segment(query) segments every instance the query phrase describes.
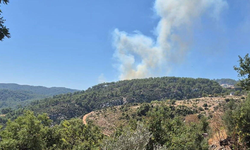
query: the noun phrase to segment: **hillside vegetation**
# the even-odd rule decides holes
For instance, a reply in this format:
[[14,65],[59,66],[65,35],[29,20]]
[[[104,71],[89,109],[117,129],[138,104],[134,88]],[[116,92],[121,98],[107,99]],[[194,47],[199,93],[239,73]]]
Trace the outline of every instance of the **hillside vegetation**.
[[[194,150],[221,149],[230,150],[238,141],[236,136],[230,140],[230,145],[228,144],[227,135],[235,134],[232,130],[237,129],[241,138],[248,138],[249,136],[243,133],[249,133],[249,128],[237,128],[238,125],[245,126],[249,121],[234,118],[238,113],[237,109],[245,108],[243,115],[249,114],[249,105],[244,105],[250,102],[250,95],[247,97],[221,97],[213,98],[209,97],[197,99],[193,99],[182,101],[176,101],[171,100],[163,101],[152,101],[151,103],[135,104],[127,104],[120,106],[111,107],[96,111],[90,115],[88,124],[83,124],[79,118],[62,121],[59,125],[55,125],[46,114],[36,115],[29,111],[26,112],[13,121],[9,121],[6,125],[0,132],[0,148],[5,149],[32,149],[35,147],[39,149],[89,149],[114,150],[118,149],[125,150],[131,149],[150,150],[170,150],[181,149]],[[235,149],[244,149],[246,145],[237,144]],[[202,106],[202,109],[194,106]],[[226,112],[225,116],[222,115]]]
[[[0,131],[1,143],[0,149],[14,149],[18,147],[21,149],[30,149],[34,147],[39,147],[39,149],[97,149],[108,150],[119,149],[123,150],[132,149],[158,150],[185,149],[200,150],[225,148],[229,150],[235,146],[240,149],[250,146],[242,145],[239,139],[243,139],[245,143],[249,138],[249,129],[244,127],[248,124],[250,94],[247,98],[239,92],[240,96],[225,96],[228,90],[222,88],[216,81],[205,79],[179,78],[172,77],[139,79],[100,84],[92,87],[85,91],[58,95],[33,102],[28,106],[14,110],[10,110],[4,115],[0,116],[0,121],[5,127]],[[88,123],[78,118],[91,111]],[[239,110],[244,110],[244,113],[239,114]],[[7,118],[11,119],[6,124]]]
[[6,108],[11,107],[9,108],[14,108],[24,106],[28,104],[32,101],[36,100],[41,99],[55,95],[67,93],[75,92],[76,90],[66,88],[62,88],[58,87],[48,88],[40,86],[32,86],[26,85],[10,84],[0,83],[0,109]]
[[49,96],[58,95],[58,94],[71,93],[75,92],[78,90],[72,89],[61,87],[53,87],[49,88],[41,86],[37,86],[23,85],[16,84],[10,83],[0,83],[0,89],[6,89],[14,91],[28,91],[33,93],[33,94]]
[[32,92],[26,91],[14,91],[5,89],[1,89],[0,92],[0,109],[3,108],[11,107],[12,108],[17,108],[15,107],[20,106],[18,107],[26,105],[31,101],[33,100],[42,99],[46,97],[47,96],[33,94]]
[[[203,117],[195,123],[185,124],[182,118],[184,114],[194,113],[187,108],[181,108],[169,107],[166,105],[159,105],[153,106],[149,104],[143,104],[137,111],[129,124],[125,127],[120,127],[116,129],[116,132],[109,137],[102,134],[99,128],[90,122],[85,126],[80,119],[63,120],[59,125],[53,125],[53,121],[49,119],[46,114],[40,115],[34,115],[31,111],[26,111],[24,114],[13,121],[9,121],[4,129],[0,131],[0,136],[3,140],[0,140],[0,149],[14,149],[18,147],[20,149],[31,149],[35,147],[38,149],[63,149],[67,150],[76,149],[83,149],[90,150],[94,149],[107,150],[131,150],[135,149],[142,150],[146,149],[150,150],[181,149],[207,150],[208,146],[205,138],[203,138],[202,133],[207,132],[208,126],[206,119]],[[121,108],[124,112],[128,112],[125,107]]]
[[[159,101],[168,99],[177,100],[195,98],[204,96],[209,95],[216,95],[220,94],[224,91],[220,85],[216,82],[208,79],[195,79],[189,78],[167,77],[158,78],[138,79],[108,83],[105,83],[94,86],[90,88],[85,91],[81,91],[73,93],[58,95],[51,98],[47,98],[43,100],[32,102],[32,104],[25,108],[33,111],[37,113],[41,113],[45,112],[49,114],[50,118],[59,123],[61,120],[68,119],[81,116],[85,114],[94,110],[112,106],[120,105],[128,103],[137,103],[150,102],[155,100],[159,100]],[[17,114],[21,114],[24,109],[19,109],[8,116],[13,117]]]
[[[172,110],[174,115],[180,115],[184,117],[187,116],[186,122],[195,121],[195,118],[203,115],[209,118],[212,118],[214,114],[221,114],[225,111],[221,108],[232,100],[240,102],[242,97],[243,96],[225,96],[223,97],[204,97],[191,99],[187,100],[173,101],[169,100],[163,101],[153,101],[150,103],[143,103],[125,104],[125,105],[106,108],[99,110],[94,111],[84,116],[86,116],[83,121],[85,124],[89,121],[100,127],[105,135],[110,135],[119,127],[127,126],[129,123],[133,122],[133,119],[137,120],[141,120],[141,117],[146,116],[146,114],[152,107],[169,106]],[[191,114],[196,114],[196,117],[193,115]]]
[[223,79],[215,79],[215,81],[219,83],[221,85],[222,84],[235,85],[236,85],[238,81],[231,79],[225,78],[221,78]]

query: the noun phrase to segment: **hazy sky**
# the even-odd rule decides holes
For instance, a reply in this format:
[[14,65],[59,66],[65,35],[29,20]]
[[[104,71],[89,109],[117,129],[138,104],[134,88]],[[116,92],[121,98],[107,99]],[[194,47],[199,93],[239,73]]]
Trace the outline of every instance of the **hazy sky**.
[[60,0],[34,0],[18,1],[10,0],[9,5],[1,6],[6,24],[10,28],[11,38],[0,41],[0,83],[16,83],[21,84],[64,87],[79,89],[85,89],[101,82],[108,82],[126,79],[165,76],[190,77],[196,78],[200,77],[213,79],[220,78],[230,78],[237,79],[237,73],[233,70],[233,66],[238,64],[238,55],[244,56],[246,53],[250,53],[250,0],[244,0],[237,1],[233,0],[111,0],[78,0],[72,1]]

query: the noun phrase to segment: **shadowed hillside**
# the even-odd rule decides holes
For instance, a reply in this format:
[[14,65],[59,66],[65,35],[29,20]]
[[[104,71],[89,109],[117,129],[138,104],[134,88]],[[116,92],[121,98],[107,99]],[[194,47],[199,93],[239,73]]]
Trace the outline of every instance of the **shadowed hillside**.
[[49,88],[41,86],[37,86],[23,85],[16,84],[10,83],[0,83],[0,89],[6,89],[16,91],[28,91],[33,93],[34,94],[50,96],[61,94],[67,93],[71,93],[76,91],[78,90],[72,89],[61,87],[53,87]]
[[10,108],[15,108],[18,106],[24,106],[28,104],[32,101],[36,100],[41,99],[55,95],[67,93],[71,93],[77,91],[77,90],[70,89],[66,88],[56,87],[49,88],[40,86],[34,86],[24,85],[12,84],[0,83],[0,109],[3,108],[12,107]]

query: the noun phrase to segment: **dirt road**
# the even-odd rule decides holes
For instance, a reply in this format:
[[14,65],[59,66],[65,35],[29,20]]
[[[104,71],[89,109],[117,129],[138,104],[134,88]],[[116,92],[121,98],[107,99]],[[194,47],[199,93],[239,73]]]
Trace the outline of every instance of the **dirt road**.
[[93,113],[95,113],[93,111],[89,113],[85,115],[84,114],[83,120],[83,124],[87,125],[87,117]]

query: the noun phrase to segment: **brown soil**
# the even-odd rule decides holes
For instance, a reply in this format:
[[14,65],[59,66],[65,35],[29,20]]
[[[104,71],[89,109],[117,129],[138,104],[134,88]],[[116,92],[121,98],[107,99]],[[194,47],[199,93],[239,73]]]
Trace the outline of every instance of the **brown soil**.
[[87,119],[90,115],[94,113],[93,111],[89,113],[85,115],[84,114],[83,120],[83,124],[87,125]]
[[[184,105],[191,108],[197,108],[201,107],[205,110],[203,111],[199,111],[198,114],[189,115],[185,117],[185,121],[186,123],[195,122],[199,122],[199,120],[197,116],[199,114],[203,114],[207,116],[212,115],[213,117],[209,121],[209,125],[211,130],[210,133],[208,141],[209,145],[216,145],[216,146],[215,150],[221,148],[219,144],[219,141],[227,138],[226,129],[225,125],[223,123],[221,116],[223,116],[223,112],[221,109],[217,109],[215,110],[216,107],[220,108],[220,103],[221,104],[225,103],[225,99],[227,98],[231,99],[231,98],[240,100],[242,96],[226,96],[224,97],[205,97],[186,100],[182,100],[176,101],[176,102],[175,106],[180,105]],[[123,112],[120,110],[121,106],[116,106],[112,108],[107,108],[86,114],[83,118],[83,123],[87,125],[87,119],[92,120],[94,124],[100,127],[103,133],[104,134],[109,136],[110,135],[115,132],[116,128],[120,126],[125,126],[130,122],[126,119],[124,119],[124,114],[130,114],[136,111],[140,106],[141,105],[136,105],[138,106],[133,106],[129,107],[127,111]],[[206,111],[202,105],[207,104],[207,109]],[[161,103],[159,103],[153,103],[153,105],[157,105]],[[167,100],[165,104],[169,103],[168,102]]]

